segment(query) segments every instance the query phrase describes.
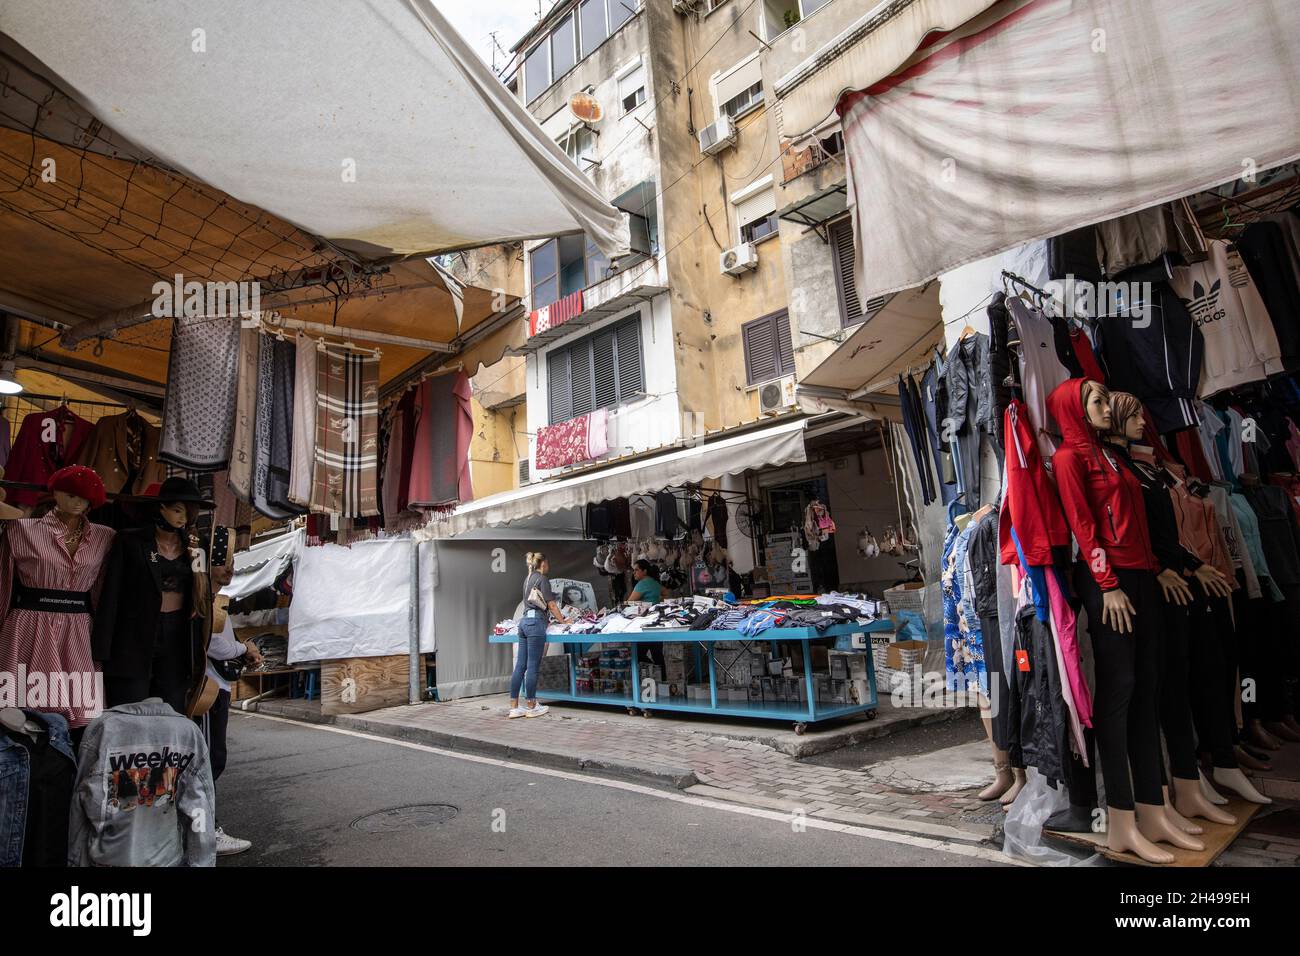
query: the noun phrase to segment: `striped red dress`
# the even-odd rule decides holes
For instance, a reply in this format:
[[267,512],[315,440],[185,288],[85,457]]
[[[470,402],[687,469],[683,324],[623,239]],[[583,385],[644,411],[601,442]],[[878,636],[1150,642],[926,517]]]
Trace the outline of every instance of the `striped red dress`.
[[[102,684],[94,679],[98,669],[91,656],[91,614],[12,608],[15,577],[28,588],[91,593],[92,605],[98,596],[105,559],[115,533],[105,526],[88,523],[74,557],[69,554],[63,542],[66,528],[53,511],[42,519],[21,519],[4,522],[0,546],[0,686],[6,683],[16,693],[20,665],[24,666],[28,709],[61,713],[73,729],[86,725],[103,707]],[[47,688],[44,699],[33,701],[42,684]]]

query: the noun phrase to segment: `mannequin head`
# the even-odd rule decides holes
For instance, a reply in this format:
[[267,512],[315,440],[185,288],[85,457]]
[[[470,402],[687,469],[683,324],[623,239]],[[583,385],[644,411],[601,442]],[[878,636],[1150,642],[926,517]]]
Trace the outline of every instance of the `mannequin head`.
[[1130,442],[1140,442],[1143,436],[1145,424],[1140,400],[1130,393],[1124,392],[1111,392],[1109,398],[1112,421],[1111,429],[1116,436],[1121,437]]
[[60,469],[51,474],[46,486],[54,496],[57,509],[64,515],[83,515],[90,509],[102,507],[106,502],[106,494],[102,481],[96,472],[88,467],[74,464]]
[[1097,431],[1103,433],[1111,431],[1112,427],[1112,414],[1109,402],[1109,393],[1106,387],[1102,384],[1092,380],[1085,380],[1081,388],[1081,397],[1084,408],[1084,415],[1089,424]]
[[56,511],[62,516],[75,518],[83,515],[90,509],[90,502],[85,498],[63,491],[53,491]]
[[197,513],[197,507],[183,502],[162,502],[158,507],[158,525],[165,530],[179,531],[189,526],[192,522]]

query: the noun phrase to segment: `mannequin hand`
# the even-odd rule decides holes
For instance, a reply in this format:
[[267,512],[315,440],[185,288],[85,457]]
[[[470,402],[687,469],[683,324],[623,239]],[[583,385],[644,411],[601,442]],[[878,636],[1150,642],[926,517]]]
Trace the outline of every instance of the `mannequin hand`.
[[1132,633],[1133,627],[1131,617],[1136,615],[1136,611],[1125,593],[1119,589],[1103,592],[1103,608],[1102,615],[1103,623],[1118,633],[1125,634]]
[[1196,578],[1208,595],[1216,597],[1227,597],[1231,595],[1231,588],[1226,577],[1218,569],[1203,563],[1194,573]]
[[1157,580],[1161,587],[1166,602],[1182,606],[1189,605],[1194,596],[1187,582],[1180,573],[1172,569],[1167,568],[1157,575]]

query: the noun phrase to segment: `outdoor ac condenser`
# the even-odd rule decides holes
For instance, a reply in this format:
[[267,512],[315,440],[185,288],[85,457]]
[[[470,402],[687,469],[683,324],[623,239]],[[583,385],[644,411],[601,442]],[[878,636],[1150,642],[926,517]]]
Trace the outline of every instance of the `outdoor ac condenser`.
[[699,142],[702,153],[706,155],[714,155],[735,144],[737,136],[736,128],[734,122],[730,116],[725,114],[713,123],[702,128],[699,132]]
[[791,375],[763,384],[759,389],[760,414],[765,415],[771,415],[776,414],[796,404],[795,388],[795,377]]
[[754,243],[743,243],[720,253],[720,268],[722,273],[735,276],[741,275],[756,268],[758,263],[757,251]]

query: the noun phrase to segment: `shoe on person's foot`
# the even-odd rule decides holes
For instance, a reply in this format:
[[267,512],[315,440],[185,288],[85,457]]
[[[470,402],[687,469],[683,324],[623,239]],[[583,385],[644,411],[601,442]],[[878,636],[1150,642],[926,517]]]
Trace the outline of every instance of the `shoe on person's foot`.
[[215,832],[216,842],[216,856],[225,856],[238,854],[246,851],[251,848],[251,841],[227,835],[222,828],[218,827]]
[[545,715],[549,710],[549,706],[538,704],[533,707],[525,710],[524,716],[530,718],[539,717]]
[[509,719],[513,719],[526,716],[527,712],[525,708],[515,707],[510,709],[507,715]]

